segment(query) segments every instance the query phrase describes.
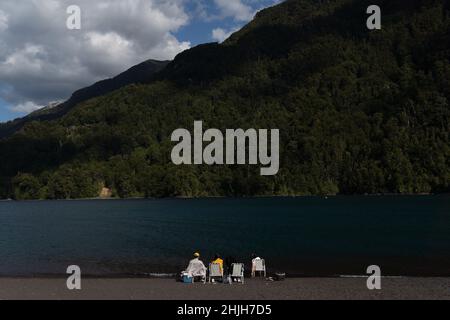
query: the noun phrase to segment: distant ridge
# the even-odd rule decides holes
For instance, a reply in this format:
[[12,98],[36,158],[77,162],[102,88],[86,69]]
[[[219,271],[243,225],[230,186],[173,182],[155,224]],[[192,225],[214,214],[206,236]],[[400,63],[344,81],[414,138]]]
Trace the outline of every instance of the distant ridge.
[[69,100],[58,104],[53,103],[46,107],[31,113],[28,115],[0,125],[0,138],[4,138],[9,136],[19,130],[27,123],[33,121],[46,121],[60,118],[78,104],[87,100],[104,95],[131,84],[138,83],[142,83],[150,81],[154,75],[165,67],[170,61],[147,60],[112,78],[100,81],[88,87],[83,88],[74,92]]

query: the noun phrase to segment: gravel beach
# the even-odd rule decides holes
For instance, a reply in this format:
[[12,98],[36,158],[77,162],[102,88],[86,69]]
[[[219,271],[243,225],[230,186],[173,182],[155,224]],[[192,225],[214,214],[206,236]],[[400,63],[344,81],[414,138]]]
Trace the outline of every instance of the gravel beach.
[[0,278],[0,299],[5,300],[166,300],[311,300],[315,299],[328,300],[374,300],[399,299],[403,300],[428,299],[450,300],[450,278],[382,278],[382,290],[369,291],[366,286],[366,278],[293,278],[280,282],[270,282],[260,279],[247,279],[244,285],[238,284],[233,285],[219,284],[183,284],[170,279],[82,279],[82,289],[78,291],[69,291],[66,286],[66,280],[62,278],[58,279],[32,278]]

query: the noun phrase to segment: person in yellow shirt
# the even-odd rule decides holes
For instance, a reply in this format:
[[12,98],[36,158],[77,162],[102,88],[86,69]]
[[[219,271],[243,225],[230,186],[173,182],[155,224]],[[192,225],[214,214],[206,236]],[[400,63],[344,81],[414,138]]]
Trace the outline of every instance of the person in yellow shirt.
[[212,263],[219,264],[221,272],[223,273],[223,263],[224,263],[223,259],[221,259],[219,254],[216,254],[213,261],[212,262]]

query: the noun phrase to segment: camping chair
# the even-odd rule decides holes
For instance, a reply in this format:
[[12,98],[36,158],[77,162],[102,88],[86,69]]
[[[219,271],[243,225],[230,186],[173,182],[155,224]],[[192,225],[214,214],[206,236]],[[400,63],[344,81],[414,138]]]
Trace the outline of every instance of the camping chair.
[[223,283],[224,276],[223,271],[220,264],[216,263],[210,263],[209,266],[209,281],[210,283],[213,278],[220,278]]
[[233,263],[232,266],[231,280],[233,281],[235,279],[241,279],[241,283],[244,284],[244,264],[240,263]]
[[263,259],[256,259],[251,263],[253,263],[252,270],[252,277],[255,277],[257,272],[258,272],[264,276],[265,278],[266,276],[266,271],[265,260]]

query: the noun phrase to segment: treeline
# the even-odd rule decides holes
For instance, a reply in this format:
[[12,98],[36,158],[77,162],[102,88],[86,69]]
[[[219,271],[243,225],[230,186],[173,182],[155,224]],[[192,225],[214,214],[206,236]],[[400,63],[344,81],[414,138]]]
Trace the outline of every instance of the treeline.
[[[222,45],[206,45],[183,53],[163,71],[158,81],[143,85],[132,85],[105,96],[81,104],[58,121],[30,123],[20,132],[0,142],[0,196],[4,198],[27,199],[95,198],[103,187],[110,188],[114,197],[132,197],[298,195],[450,192],[450,186],[450,54],[450,16],[448,4],[441,1],[381,1],[386,7],[383,18],[383,30],[374,32],[366,30],[363,12],[369,1],[321,1],[320,5],[311,1],[300,0],[287,2],[261,13],[253,22]],[[280,128],[280,172],[275,177],[260,177],[259,166],[173,166],[170,160],[172,130],[179,128],[192,128],[194,120],[203,120],[205,128]]]

